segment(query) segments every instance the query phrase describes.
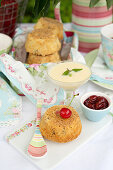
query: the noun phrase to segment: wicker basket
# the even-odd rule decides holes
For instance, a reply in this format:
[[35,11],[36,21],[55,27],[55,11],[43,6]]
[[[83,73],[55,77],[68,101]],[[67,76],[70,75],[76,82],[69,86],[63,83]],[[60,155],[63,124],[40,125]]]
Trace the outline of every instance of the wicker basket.
[[13,37],[14,36],[16,27],[17,27],[17,23],[20,23],[22,20],[24,16],[25,11],[27,4],[28,0],[15,0],[18,2],[14,2],[10,4],[5,5],[1,7],[0,8],[0,33],[3,33],[9,35],[11,37]]

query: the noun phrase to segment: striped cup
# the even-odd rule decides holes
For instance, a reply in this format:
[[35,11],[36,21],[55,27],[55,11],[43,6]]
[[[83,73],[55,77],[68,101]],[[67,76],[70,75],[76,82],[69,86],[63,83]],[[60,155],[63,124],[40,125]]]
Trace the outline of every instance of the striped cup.
[[102,27],[108,24],[112,23],[112,6],[108,11],[106,4],[106,0],[101,0],[97,3],[96,7],[92,8],[89,8],[89,6],[90,0],[73,0],[72,7],[72,17],[73,29],[78,33],[79,37],[79,50],[84,52],[88,52],[99,47],[101,41],[100,30]]

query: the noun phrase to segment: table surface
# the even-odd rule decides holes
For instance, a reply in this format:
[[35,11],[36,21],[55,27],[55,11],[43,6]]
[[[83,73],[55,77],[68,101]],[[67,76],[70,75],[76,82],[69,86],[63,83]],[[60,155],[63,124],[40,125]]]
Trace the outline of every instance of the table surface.
[[[80,149],[75,153],[74,153],[68,158],[62,162],[61,163],[61,164],[57,166],[54,170],[76,170],[74,169],[81,170],[104,170],[113,169],[113,123],[102,133],[101,133],[88,143],[86,144]],[[3,127],[5,128],[0,128],[0,169],[3,170],[41,170],[36,167],[29,161],[25,158],[5,141],[5,137],[8,133],[9,130],[13,128],[11,127]],[[28,117],[32,115],[30,114],[35,114],[35,106],[34,108],[32,112],[32,113],[26,108],[23,105],[22,116],[22,117],[25,121],[27,116]],[[91,82],[88,82],[86,87],[91,86],[96,92],[96,88],[99,87]],[[113,91],[108,90],[110,94],[111,93],[113,96]],[[21,97],[23,98],[24,101],[25,99],[25,97]]]
[[[80,149],[75,153],[68,157],[55,168],[53,169],[56,170],[75,170],[75,168],[78,170],[96,170],[105,170],[112,169],[113,165],[113,160],[112,162],[113,154],[113,123],[106,128],[104,132],[102,132],[91,140],[91,141],[86,144]],[[11,146],[5,141],[5,137],[8,133],[10,129],[15,128],[13,127],[3,127],[5,128],[0,128],[0,169],[4,170],[8,170],[10,166],[10,170],[40,170],[34,166],[29,160],[25,158],[15,149]],[[22,118],[23,120],[27,120],[27,119],[35,114],[35,107],[31,102],[31,110],[26,107],[23,106],[22,111]],[[96,85],[91,82],[86,83],[86,87],[92,89],[96,91],[97,88],[101,90],[101,87],[100,87]],[[27,103],[26,97],[22,97],[23,101],[24,99],[24,105],[26,100]],[[113,94],[113,91],[107,90],[112,94]],[[79,94],[80,93],[81,89],[78,89]]]

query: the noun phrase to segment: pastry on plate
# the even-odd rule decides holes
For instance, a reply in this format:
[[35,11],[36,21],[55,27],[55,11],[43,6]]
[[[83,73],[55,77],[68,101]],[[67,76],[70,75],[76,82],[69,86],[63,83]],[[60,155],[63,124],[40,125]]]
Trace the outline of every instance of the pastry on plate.
[[52,62],[57,62],[61,61],[60,58],[60,57],[58,52],[55,53],[50,55],[44,56],[35,55],[30,53],[29,54],[27,59],[27,63],[30,64],[40,64]]
[[[46,139],[57,142],[61,143],[65,143],[73,140],[79,136],[81,132],[82,126],[80,118],[78,114],[74,108],[70,106],[60,105],[56,105],[52,107],[48,109],[47,109],[40,122],[40,129],[41,133]],[[59,114],[62,108],[66,108],[70,110],[71,112],[71,116],[68,118],[62,118],[60,114]]]
[[30,33],[28,34],[27,39],[25,44],[26,52],[27,52],[37,55],[41,55],[43,56],[52,54],[60,50],[61,48],[61,44],[58,38],[54,33],[55,32],[49,29],[37,29],[35,30],[34,30]]
[[56,34],[61,41],[63,38],[63,24],[58,21],[58,20],[50,18],[45,17],[41,17],[38,21],[34,27],[34,29],[45,28],[49,28],[55,31],[56,33]]

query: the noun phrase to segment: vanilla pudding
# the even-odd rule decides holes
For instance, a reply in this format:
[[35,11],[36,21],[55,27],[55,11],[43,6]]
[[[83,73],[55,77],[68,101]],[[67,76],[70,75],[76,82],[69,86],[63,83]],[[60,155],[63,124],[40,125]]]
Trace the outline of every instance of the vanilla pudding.
[[79,86],[83,84],[90,78],[91,72],[89,68],[85,65],[80,63],[74,62],[64,62],[62,63],[56,64],[49,69],[48,72],[49,77],[54,84],[56,84],[66,90],[70,90],[70,91],[74,90],[79,87]]

